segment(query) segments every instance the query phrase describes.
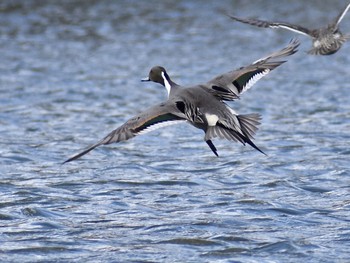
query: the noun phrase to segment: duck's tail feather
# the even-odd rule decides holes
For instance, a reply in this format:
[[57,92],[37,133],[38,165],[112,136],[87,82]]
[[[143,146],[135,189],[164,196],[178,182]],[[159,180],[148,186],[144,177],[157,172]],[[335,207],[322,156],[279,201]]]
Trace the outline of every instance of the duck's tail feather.
[[261,117],[259,114],[253,113],[254,114],[238,115],[237,114],[237,118],[239,123],[240,129],[230,128],[218,122],[216,126],[209,126],[206,131],[205,136],[205,140],[211,148],[213,150],[208,141],[212,142],[211,141],[212,138],[218,137],[222,139],[225,139],[242,143],[243,145],[248,144],[255,149],[265,155],[267,155],[252,142],[254,136],[259,127],[257,127],[260,123]]

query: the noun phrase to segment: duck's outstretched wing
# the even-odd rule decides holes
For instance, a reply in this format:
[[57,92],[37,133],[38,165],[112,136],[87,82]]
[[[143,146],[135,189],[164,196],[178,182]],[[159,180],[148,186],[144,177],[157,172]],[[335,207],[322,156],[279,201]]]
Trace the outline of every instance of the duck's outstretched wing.
[[297,25],[284,22],[274,22],[262,20],[254,19],[247,19],[236,17],[237,16],[228,15],[230,18],[236,21],[247,24],[259,27],[266,28],[281,28],[292,31],[296,33],[311,36],[313,36],[313,30]]
[[121,126],[110,133],[104,138],[98,142],[92,145],[83,151],[75,155],[68,159],[63,163],[66,163],[75,160],[81,157],[94,149],[99,146],[118,142],[127,140],[132,138],[137,135],[141,134],[163,127],[185,121],[185,119],[181,116],[182,112],[176,115],[177,109],[175,105],[163,103],[150,108],[142,113],[130,119]]
[[340,14],[336,17],[335,21],[335,25],[338,26],[339,24],[345,16],[347,12],[348,12],[350,7],[350,3],[343,9],[345,10],[342,10]]
[[272,70],[287,61],[280,59],[293,54],[297,52],[297,48],[300,44],[298,40],[294,39],[284,48],[267,56],[260,59],[245,67],[240,68],[218,76],[208,82],[203,86],[207,87],[212,94],[220,99],[230,101],[239,98],[240,93],[241,94],[250,88],[259,80],[266,75]]

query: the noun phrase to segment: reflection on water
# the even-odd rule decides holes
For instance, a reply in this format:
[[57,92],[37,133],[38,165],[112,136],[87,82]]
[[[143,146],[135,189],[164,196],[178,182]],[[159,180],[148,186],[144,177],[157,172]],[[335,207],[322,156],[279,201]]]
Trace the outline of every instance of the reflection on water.
[[[331,19],[344,7],[342,1],[258,1],[253,4],[245,1],[176,1],[48,1],[5,1],[0,2],[0,133],[0,195],[1,257],[3,262],[75,261],[196,262],[200,261],[247,262],[320,262],[349,261],[347,242],[349,238],[349,166],[350,112],[348,91],[349,53],[347,43],[337,54],[327,57],[306,56],[311,41],[302,35],[300,51],[286,63],[257,84],[239,100],[229,104],[240,113],[258,112],[264,117],[255,141],[269,156],[264,156],[247,147],[224,141],[216,141],[221,158],[215,158],[202,140],[203,133],[185,125],[174,126],[145,135],[127,142],[98,149],[77,162],[62,166],[61,162],[73,153],[98,140],[140,110],[165,99],[165,91],[155,84],[139,82],[155,64],[165,66],[176,82],[186,85],[204,82],[223,72],[246,65],[266,54],[283,46],[295,35],[291,32],[250,28],[232,21],[223,15],[222,10],[244,17],[279,18],[315,26]],[[343,19],[342,30],[349,33],[348,16]]]

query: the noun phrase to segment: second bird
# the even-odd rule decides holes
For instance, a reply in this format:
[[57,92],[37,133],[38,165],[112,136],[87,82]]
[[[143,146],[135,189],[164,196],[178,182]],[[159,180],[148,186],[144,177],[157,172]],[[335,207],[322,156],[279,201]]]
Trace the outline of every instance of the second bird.
[[311,37],[313,42],[313,47],[308,52],[309,54],[316,55],[329,55],[333,54],[338,51],[347,40],[350,39],[350,35],[344,35],[339,29],[339,24],[346,14],[350,7],[350,2],[334,20],[324,27],[316,29],[309,29],[305,27],[285,22],[276,22],[254,19],[248,19],[240,18],[235,16],[229,15],[230,18],[237,21],[259,27],[268,28],[281,28],[285,29],[301,34]]

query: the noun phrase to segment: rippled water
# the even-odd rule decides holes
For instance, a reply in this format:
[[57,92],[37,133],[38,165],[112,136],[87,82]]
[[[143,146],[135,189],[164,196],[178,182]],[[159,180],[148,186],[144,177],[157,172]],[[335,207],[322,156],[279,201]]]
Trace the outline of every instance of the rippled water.
[[[164,65],[175,81],[185,85],[204,82],[221,73],[247,64],[286,45],[295,34],[281,30],[263,30],[236,23],[224,16],[222,11],[242,16],[281,19],[316,27],[330,21],[344,6],[343,1],[200,1],[22,1],[6,0],[0,2],[0,145],[0,230],[0,257],[2,262],[299,262],[349,262],[350,220],[350,151],[349,54],[350,46],[348,42],[336,55],[320,57],[305,55],[311,44],[308,38],[300,36],[302,43],[299,52],[257,84],[238,101],[229,104],[240,113],[258,112],[264,117],[255,141],[269,156],[264,156],[250,148],[224,141],[215,141],[221,158],[216,158],[204,142],[202,132],[185,125],[169,127],[122,143],[99,148],[78,161],[61,165],[66,158],[99,139],[141,110],[165,99],[165,90],[156,84],[139,82],[153,65]],[[350,32],[350,14],[342,22],[343,32]]]

